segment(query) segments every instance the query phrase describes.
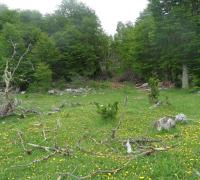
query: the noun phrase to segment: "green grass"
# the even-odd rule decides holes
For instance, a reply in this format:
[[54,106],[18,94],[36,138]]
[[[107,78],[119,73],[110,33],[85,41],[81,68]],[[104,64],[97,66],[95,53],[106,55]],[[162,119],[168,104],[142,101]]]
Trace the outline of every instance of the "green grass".
[[[105,145],[96,145],[90,138],[85,138],[81,145],[88,150],[96,152],[103,155],[95,156],[79,151],[76,147],[77,142],[85,135],[87,137],[92,137],[98,140],[109,138],[111,134],[111,129],[116,127],[121,112],[125,112],[125,119],[116,135],[122,139],[142,137],[148,137],[162,139],[167,146],[172,147],[168,151],[155,153],[150,156],[140,157],[132,161],[129,167],[113,175],[106,174],[93,177],[92,179],[160,179],[158,180],[167,179],[198,179],[195,170],[200,171],[200,96],[179,90],[167,90],[161,92],[161,98],[168,96],[172,105],[168,107],[160,107],[153,109],[149,109],[148,97],[146,93],[137,90],[130,85],[120,89],[106,89],[93,91],[86,95],[74,96],[69,94],[62,96],[53,96],[38,94],[28,94],[19,96],[23,101],[23,106],[37,108],[44,112],[48,112],[53,107],[59,106],[62,102],[71,103],[79,103],[82,105],[71,107],[70,105],[63,108],[61,112],[51,115],[32,115],[22,119],[15,117],[0,119],[0,179],[56,179],[61,172],[71,172],[76,168],[74,172],[77,175],[82,176],[98,169],[111,169],[120,166],[127,161],[126,151],[119,142],[111,142],[110,146],[118,150],[120,152],[113,152],[111,148]],[[73,149],[72,157],[58,155],[46,161],[29,166],[21,167],[12,167],[19,165],[28,163],[49,154],[40,150],[33,150],[33,154],[29,155],[24,152],[17,134],[16,130],[21,130],[24,134],[25,143],[27,142],[49,146],[53,145],[54,140],[52,132],[47,132],[48,141],[44,142],[43,136],[40,128],[33,125],[40,121],[44,122],[49,130],[54,129],[55,125],[56,119],[60,119],[62,125],[58,134],[58,143],[61,147],[67,145]],[[165,115],[175,115],[182,112],[187,115],[192,121],[184,125],[180,124],[168,132],[157,132],[153,128],[153,122],[157,119]],[[120,111],[116,120],[112,121],[104,121],[96,112],[96,108],[92,102],[96,102],[104,104],[112,103],[116,101],[119,102]],[[124,97],[128,95],[128,106],[123,108]],[[71,179],[65,177],[62,179]],[[107,152],[108,156],[104,156]]]

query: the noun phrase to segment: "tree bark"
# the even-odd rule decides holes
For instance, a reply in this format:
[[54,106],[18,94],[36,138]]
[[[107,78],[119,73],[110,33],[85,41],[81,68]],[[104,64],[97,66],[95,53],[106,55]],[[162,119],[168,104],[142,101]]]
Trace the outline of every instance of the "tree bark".
[[189,81],[188,68],[186,64],[183,64],[182,69],[182,88],[184,89],[188,89],[189,87]]

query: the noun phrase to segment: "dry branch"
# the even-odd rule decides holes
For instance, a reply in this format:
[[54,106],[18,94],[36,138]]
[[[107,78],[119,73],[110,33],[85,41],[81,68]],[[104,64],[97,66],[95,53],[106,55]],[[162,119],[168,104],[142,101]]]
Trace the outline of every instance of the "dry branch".
[[56,121],[56,125],[54,131],[54,145],[56,148],[57,144],[57,137],[59,128],[61,128],[61,124],[60,119],[57,119]]
[[125,116],[124,112],[123,112],[120,117],[120,119],[118,124],[113,130],[112,128],[112,133],[111,138],[114,139],[116,138],[116,135],[117,131],[120,127],[122,123],[123,120],[124,122]]
[[[116,138],[116,134],[120,127],[125,118],[125,114],[123,111],[120,116],[120,119],[118,125],[113,129],[112,130],[111,138],[114,139]],[[125,96],[124,101],[123,107],[124,106],[126,108],[128,104],[128,96]]]
[[[148,138],[144,137],[145,138],[134,138],[136,139],[132,138],[129,138],[129,142],[132,144],[144,144],[148,143],[161,142],[161,140],[157,139]],[[123,140],[123,144],[125,144],[127,141],[128,140]]]
[[16,45],[18,44],[14,43],[11,39],[10,42],[13,47],[13,53],[11,57],[11,60],[13,60],[16,54]]
[[43,128],[42,132],[44,139],[45,142],[47,140],[46,133],[46,132]]
[[56,155],[56,152],[54,152],[40,159],[37,159],[29,163],[25,164],[18,165],[14,166],[11,166],[11,168],[21,167],[25,167],[30,166],[34,164],[39,163],[43,161],[46,161],[50,158]]
[[25,51],[20,57],[15,68],[14,69],[11,76],[13,78],[14,75],[16,71],[19,67],[20,64],[23,59],[28,53],[30,51],[31,45],[30,43]]
[[43,150],[47,152],[52,152],[50,151],[55,152],[59,154],[66,155],[70,156],[69,155],[71,154],[72,150],[68,148],[62,148],[58,146],[52,147],[44,146],[36,144],[28,143],[26,144],[30,146],[31,146],[31,147]]
[[108,170],[99,170],[92,172],[85,176],[77,176],[73,174],[75,173],[66,172],[68,173],[60,173],[57,179],[61,179],[63,177],[72,177],[78,180],[89,179],[101,174],[106,174],[110,173],[111,174],[115,174],[121,171],[129,166],[132,161],[139,157],[144,156],[150,155],[158,151],[165,151],[169,149],[169,147],[165,148],[161,147],[162,148],[154,148],[148,149],[148,150],[137,155],[133,156],[126,162],[120,166],[119,167]]
[[31,150],[28,150],[25,145],[25,143],[23,137],[23,133],[22,132],[18,130],[17,133],[20,140],[21,145],[25,153],[26,151],[27,154],[31,154]]
[[34,115],[32,114],[39,115],[41,114],[41,112],[37,110],[32,108],[33,109],[24,109],[24,108],[19,106],[14,114],[18,116],[20,116],[20,118],[24,118],[28,115]]

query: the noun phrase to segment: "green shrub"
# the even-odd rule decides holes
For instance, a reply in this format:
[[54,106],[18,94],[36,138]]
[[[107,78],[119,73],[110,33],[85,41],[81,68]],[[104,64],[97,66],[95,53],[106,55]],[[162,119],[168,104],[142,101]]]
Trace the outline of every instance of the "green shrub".
[[150,90],[149,97],[150,103],[152,103],[156,104],[158,102],[159,92],[159,80],[156,78],[150,78],[149,81]]
[[200,77],[196,75],[193,75],[192,78],[192,84],[191,82],[192,87],[200,87]]
[[94,104],[95,104],[97,109],[97,113],[100,114],[103,119],[115,119],[119,109],[118,106],[118,102],[115,102],[112,104],[109,103],[108,105],[103,105],[95,102]]
[[196,93],[200,91],[200,87],[199,86],[195,86],[193,87],[188,91],[191,93]]
[[34,82],[30,85],[29,90],[29,91],[38,92],[45,92],[51,87],[52,79],[52,72],[49,67],[49,66],[43,63],[39,63],[36,68],[36,70],[34,74]]

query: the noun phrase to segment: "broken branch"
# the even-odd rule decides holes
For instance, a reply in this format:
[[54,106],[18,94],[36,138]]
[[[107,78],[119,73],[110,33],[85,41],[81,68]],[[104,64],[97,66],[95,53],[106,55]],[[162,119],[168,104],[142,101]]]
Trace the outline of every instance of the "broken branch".
[[88,179],[93,177],[97,175],[104,174],[109,174],[107,173],[114,174],[115,174],[119,172],[128,167],[133,160],[139,157],[153,154],[154,153],[157,151],[165,151],[169,149],[168,147],[166,148],[160,147],[162,148],[153,148],[139,154],[135,156],[133,156],[126,162],[120,166],[119,167],[108,170],[98,170],[94,172],[92,172],[85,176],[77,176],[72,173],[69,172],[65,173],[60,173],[58,178],[56,179],[61,179],[61,177],[65,176],[69,177],[70,176],[78,180]]

